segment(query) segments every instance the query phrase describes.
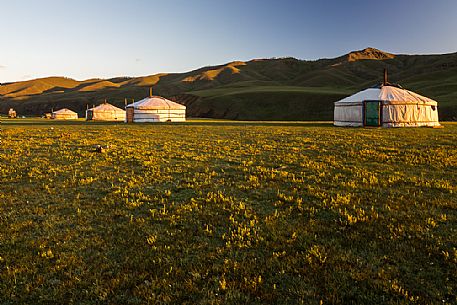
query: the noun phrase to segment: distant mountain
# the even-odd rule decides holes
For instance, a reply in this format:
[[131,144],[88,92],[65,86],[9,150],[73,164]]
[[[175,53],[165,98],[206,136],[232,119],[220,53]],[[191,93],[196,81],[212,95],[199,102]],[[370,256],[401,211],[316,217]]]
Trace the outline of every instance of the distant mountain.
[[223,65],[203,68],[185,73],[161,74],[133,78],[125,77],[79,81],[62,77],[51,77],[0,85],[0,113],[6,113],[11,106],[21,115],[39,115],[54,109],[66,107],[83,114],[86,107],[101,103],[106,99],[113,104],[122,107],[126,101],[138,100],[147,96],[151,85],[155,94],[162,95],[187,105],[189,115],[199,117],[257,120],[331,120],[333,116],[333,102],[359,90],[380,83],[383,77],[383,69],[388,68],[390,81],[400,84],[404,87],[439,101],[440,119],[445,120],[457,120],[457,53],[438,55],[396,55],[371,48],[367,48],[335,58],[309,61],[292,58],[257,59],[246,62],[237,61]]
[[374,48],[367,48],[363,50],[350,52],[347,56],[347,61],[352,62],[362,60],[384,60],[391,59],[395,58],[395,55],[385,52],[379,50]]

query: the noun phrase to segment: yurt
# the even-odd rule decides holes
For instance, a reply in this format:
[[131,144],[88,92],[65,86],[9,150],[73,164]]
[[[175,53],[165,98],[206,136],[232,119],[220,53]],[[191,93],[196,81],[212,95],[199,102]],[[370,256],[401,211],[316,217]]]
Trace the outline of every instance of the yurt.
[[366,126],[375,127],[433,127],[440,126],[438,118],[437,102],[431,99],[402,88],[398,85],[389,84],[387,81],[387,73],[385,72],[384,83],[378,86],[366,89],[339,101],[335,102],[334,115],[334,126],[341,126],[364,127]]
[[171,101],[159,96],[152,96],[126,106],[126,123],[161,122],[184,122],[186,119],[186,108],[185,106]]
[[10,108],[8,113],[8,117],[11,118],[16,118],[17,116],[17,115],[16,111],[12,108]]
[[51,115],[51,119],[62,120],[69,120],[78,119],[78,114],[66,108],[55,111],[53,111]]
[[101,121],[125,121],[126,114],[125,110],[121,109],[110,104],[106,102],[102,104],[93,108],[86,110],[86,120]]

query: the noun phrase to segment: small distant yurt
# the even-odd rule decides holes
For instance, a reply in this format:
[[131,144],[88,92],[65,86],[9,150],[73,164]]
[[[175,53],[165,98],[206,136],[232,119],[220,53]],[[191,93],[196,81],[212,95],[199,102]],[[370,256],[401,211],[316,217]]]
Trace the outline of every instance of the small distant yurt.
[[335,102],[334,115],[334,126],[341,126],[364,127],[366,126],[377,127],[433,127],[440,126],[438,116],[437,102],[431,99],[402,88],[398,85],[389,84],[387,81],[387,72],[385,72],[384,83],[378,86],[366,89],[339,101]]
[[129,123],[158,122],[184,122],[186,119],[186,108],[185,106],[171,101],[159,96],[151,96],[144,99],[126,106],[126,122]]
[[105,103],[102,104],[96,107],[86,110],[86,120],[101,121],[125,121],[126,115],[124,110],[105,102]]
[[54,110],[51,114],[51,119],[60,120],[69,120],[78,119],[78,114],[66,108],[55,111]]
[[17,115],[16,111],[12,108],[10,108],[8,112],[8,117],[11,118],[16,118],[17,116]]

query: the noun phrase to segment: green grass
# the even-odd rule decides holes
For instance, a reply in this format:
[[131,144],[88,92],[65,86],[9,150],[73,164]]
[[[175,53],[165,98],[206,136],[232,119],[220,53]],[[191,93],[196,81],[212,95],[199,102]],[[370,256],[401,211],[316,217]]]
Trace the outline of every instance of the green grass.
[[[149,303],[252,304],[455,304],[457,264],[457,124],[445,124],[445,129],[355,129],[335,128],[330,123],[195,121],[183,124],[88,124],[81,122],[56,122],[36,120],[2,120],[0,135],[0,304],[145,304]],[[94,152],[94,145],[110,145],[104,153]]]

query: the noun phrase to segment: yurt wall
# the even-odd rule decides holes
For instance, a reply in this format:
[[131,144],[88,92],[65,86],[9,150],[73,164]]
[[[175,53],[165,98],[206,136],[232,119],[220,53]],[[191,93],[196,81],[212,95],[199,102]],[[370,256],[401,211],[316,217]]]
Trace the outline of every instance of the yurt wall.
[[51,119],[60,120],[71,120],[78,119],[78,115],[77,113],[65,108],[60,110],[52,112],[51,117]]
[[186,119],[186,108],[185,106],[168,100],[159,96],[152,96],[126,106],[127,113],[126,116],[126,122],[136,122],[140,123],[153,122],[184,122]]

